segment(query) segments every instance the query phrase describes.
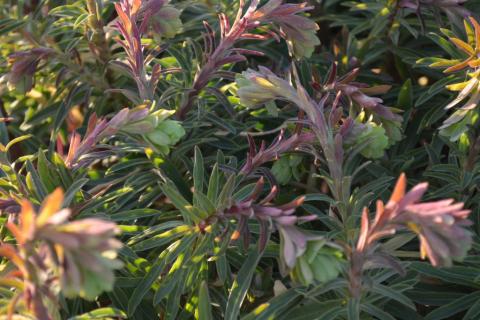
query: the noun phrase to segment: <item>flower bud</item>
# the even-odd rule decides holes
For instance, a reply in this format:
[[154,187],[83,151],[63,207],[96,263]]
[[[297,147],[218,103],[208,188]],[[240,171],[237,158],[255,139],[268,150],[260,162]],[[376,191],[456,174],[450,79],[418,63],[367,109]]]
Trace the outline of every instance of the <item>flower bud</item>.
[[179,32],[182,27],[182,21],[180,20],[180,16],[181,12],[174,7],[170,5],[164,5],[151,19],[151,24],[153,28],[156,33],[154,36],[157,40],[161,40],[161,38],[172,38]]
[[401,122],[399,121],[394,121],[383,119],[382,120],[382,126],[385,130],[386,134],[388,138],[388,147],[392,146],[393,145],[397,142],[401,140],[402,140],[402,133]]
[[121,128],[122,131],[132,134],[144,134],[148,132],[152,132],[156,127],[158,123],[157,117],[153,115],[150,115],[139,121],[131,122]]
[[146,134],[145,137],[148,141],[165,153],[169,153],[169,147],[175,144],[185,135],[185,131],[180,122],[173,120],[165,120],[161,121],[153,131]]
[[307,6],[306,3],[292,4],[282,4],[282,1],[275,0],[271,0],[259,10],[258,16],[265,20],[269,20],[279,25],[282,32],[282,35],[288,42],[293,51],[294,56],[297,58],[310,57],[314,51],[315,47],[321,43],[316,34],[319,29],[318,25],[307,17],[300,14],[303,12],[313,9],[313,7]]
[[266,68],[260,67],[258,72],[250,69],[242,73],[242,75],[237,77],[236,82],[238,87],[237,94],[240,98],[240,102],[244,105],[251,108],[275,99],[280,98],[295,99],[296,95],[295,89],[286,81],[280,78]]
[[292,47],[295,58],[303,58],[301,57],[310,58],[314,51],[316,46],[320,45],[320,41],[316,34],[318,27],[315,29],[299,30],[293,35],[289,35],[288,31],[286,36],[290,38],[289,42]]
[[299,166],[302,160],[301,156],[294,154],[288,155],[283,156],[278,160],[274,163],[271,170],[275,177],[278,183],[282,185],[286,184],[291,180],[292,176],[299,177]]
[[354,145],[364,146],[361,152],[362,155],[367,158],[373,159],[382,157],[384,155],[384,151],[388,148],[389,142],[384,128],[378,125],[373,122],[367,122],[364,129],[356,139]]
[[320,240],[318,241],[312,241],[308,242],[306,252],[298,258],[294,268],[291,272],[291,278],[305,286],[312,284],[314,282],[325,283],[336,279],[342,269],[342,254],[339,250],[324,246],[326,241]]

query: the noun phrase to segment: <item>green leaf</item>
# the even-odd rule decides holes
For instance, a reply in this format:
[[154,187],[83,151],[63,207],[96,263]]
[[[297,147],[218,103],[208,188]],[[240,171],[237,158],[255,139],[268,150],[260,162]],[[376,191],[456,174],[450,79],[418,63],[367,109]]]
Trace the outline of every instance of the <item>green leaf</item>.
[[179,193],[176,188],[173,187],[171,183],[166,183],[162,185],[161,184],[161,188],[164,193],[169,199],[172,203],[181,213],[183,217],[185,222],[189,223],[193,220],[195,222],[199,222],[202,218],[196,214],[192,209],[191,204]]
[[296,301],[298,301],[298,298],[303,294],[295,289],[290,289],[285,292],[271,299],[267,302],[254,309],[254,310],[244,317],[243,316],[242,320],[263,320],[276,319],[278,315],[282,314],[288,308]]
[[26,163],[27,173],[28,171],[27,177],[27,181],[29,180],[33,183],[31,186],[39,198],[39,200],[42,200],[47,196],[48,192],[45,186],[41,180],[37,172],[30,161],[27,161]]
[[178,280],[183,274],[181,271],[179,274],[171,275],[172,274],[167,275],[166,279],[162,279],[161,285],[160,285],[158,290],[156,291],[153,299],[153,303],[154,305],[158,305],[161,301],[163,299],[169,296],[169,294],[173,291],[174,291],[178,284]]
[[469,287],[476,288],[480,288],[480,282],[477,277],[478,277],[480,270],[479,268],[475,268],[463,267],[457,266],[449,268],[436,268],[427,263],[417,262],[412,262],[409,267],[414,270],[429,277],[434,277],[446,282],[462,285]]
[[456,78],[453,76],[448,76],[436,82],[431,86],[422,94],[416,99],[415,103],[415,107],[417,108],[433,98],[435,96],[439,94],[444,91],[445,91],[445,86],[452,83],[456,81]]
[[88,13],[84,13],[80,15],[79,15],[77,19],[75,21],[73,25],[74,28],[83,27],[83,26],[89,17],[89,15]]
[[362,303],[360,306],[360,310],[364,311],[379,320],[395,320],[395,318],[374,305]]
[[292,319],[297,320],[327,320],[342,319],[341,314],[345,319],[345,307],[343,299],[339,299],[333,300],[319,302],[315,301],[309,301],[306,303],[293,308],[289,310],[279,317],[280,319],[284,320],[288,320]]
[[8,18],[4,19],[1,19],[0,22],[0,35],[3,35],[8,33],[23,26],[26,22],[26,20],[20,20],[20,21],[13,19]]
[[77,4],[58,6],[49,11],[49,14],[54,15],[61,17],[63,17],[78,16],[79,14],[88,13],[84,8],[77,3]]
[[201,217],[204,219],[213,214],[217,211],[214,205],[209,199],[209,198],[202,193],[198,192],[195,193],[196,200],[196,204],[199,208],[201,212]]
[[268,114],[274,117],[278,117],[279,111],[276,105],[275,101],[269,101],[266,103],[265,104]]
[[407,297],[398,291],[394,289],[384,285],[376,284],[370,290],[382,296],[396,301],[408,307],[413,310],[417,310],[413,302]]
[[149,217],[157,216],[162,214],[162,211],[153,209],[145,208],[141,208],[143,209],[135,209],[116,213],[110,216],[111,221],[127,221],[144,218]]
[[[213,95],[217,100],[224,108],[226,112],[232,116],[236,115],[235,114],[235,111],[233,107],[228,99],[224,93],[223,93],[218,89],[214,87],[207,87],[209,88],[205,88],[205,91]],[[233,134],[235,134],[237,129],[233,126],[232,126],[225,121],[221,121],[223,120],[215,115],[215,114],[211,113],[206,116],[211,120],[212,120],[218,124],[223,124],[227,130]]]
[[183,236],[191,232],[191,226],[186,225],[182,225],[162,233],[154,236],[149,239],[140,242],[132,246],[132,250],[137,251],[143,251],[159,247],[166,245],[170,243],[174,240]]
[[316,194],[306,194],[305,197],[305,202],[313,201],[317,201],[324,202],[332,204],[336,201],[327,195],[319,193],[314,193]]
[[359,320],[360,318],[360,304],[359,299],[350,298],[348,301],[347,308],[347,319],[350,320]]
[[198,146],[195,146],[194,150],[194,166],[193,171],[194,193],[194,199],[195,197],[195,193],[199,192],[203,192],[204,182],[204,162],[202,154]]
[[37,170],[39,175],[41,179],[50,194],[59,184],[59,182],[53,177],[53,173],[54,169],[52,164],[48,162],[43,151],[39,149],[37,160]]
[[206,282],[204,281],[200,284],[199,291],[198,313],[198,319],[201,320],[213,320],[213,317],[211,308],[211,304],[208,290],[208,286]]
[[462,52],[455,47],[451,42],[444,38],[434,33],[429,33],[427,36],[432,40],[444,50],[453,57],[456,58],[461,58],[464,56],[463,52]]
[[127,315],[122,311],[118,309],[114,308],[100,308],[83,314],[81,315],[68,318],[68,320],[81,320],[102,319],[119,319],[117,318],[127,319]]
[[400,89],[400,90],[397,101],[397,106],[405,110],[409,109],[414,106],[413,105],[413,92],[412,83],[411,79],[407,79],[404,83]]
[[479,319],[480,317],[480,299],[474,303],[467,312],[464,317],[463,320],[472,320]]
[[230,294],[228,299],[226,308],[225,313],[225,320],[237,320],[240,313],[240,309],[243,303],[245,297],[249,288],[258,263],[259,262],[263,252],[259,252],[258,250],[254,248],[250,252],[238,273],[238,274],[230,290]]
[[167,265],[177,258],[179,254],[191,246],[192,243],[195,238],[194,235],[185,237],[171,244],[167,249],[162,252],[157,260],[150,268],[148,272],[132,293],[131,297],[128,303],[128,313],[129,317],[133,315],[145,296],[149,291],[154,283],[158,278],[165,267]]
[[54,165],[57,169],[63,186],[66,187],[70,186],[73,182],[73,179],[69,171],[60,155],[56,153],[54,153],[52,159],[52,161]]
[[151,267],[149,271],[144,278],[138,285],[133,292],[129,300],[128,305],[128,313],[129,317],[133,315],[136,309],[150,289],[154,282],[160,275],[165,265],[165,260],[160,258],[159,258],[155,264]]
[[225,254],[220,254],[215,261],[217,271],[219,279],[222,283],[226,283],[229,275],[229,267],[227,259]]
[[165,230],[173,229],[173,228],[184,225],[185,224],[181,221],[177,220],[170,220],[165,222],[164,222],[148,228],[141,233],[129,239],[130,240],[126,243],[130,246],[134,244],[139,242],[141,240],[156,234]]
[[463,311],[471,307],[480,300],[480,292],[478,291],[466,295],[449,303],[438,308],[428,314],[425,318],[425,320],[437,320],[446,319]]
[[24,135],[20,136],[11,140],[5,147],[5,151],[8,152],[11,147],[16,144],[23,141],[28,139],[32,137],[32,135]]
[[209,200],[213,203],[216,203],[216,201],[219,189],[220,173],[219,174],[218,164],[216,163],[213,168],[210,177],[208,187],[207,196]]
[[228,200],[230,199],[234,190],[235,183],[236,179],[236,175],[232,174],[233,175],[230,175],[222,189],[217,199],[216,204],[217,209],[219,209],[227,205]]
[[75,180],[73,184],[66,190],[64,199],[63,204],[65,207],[70,205],[73,200],[76,193],[79,192],[84,185],[89,182],[89,178],[80,178],[82,179]]

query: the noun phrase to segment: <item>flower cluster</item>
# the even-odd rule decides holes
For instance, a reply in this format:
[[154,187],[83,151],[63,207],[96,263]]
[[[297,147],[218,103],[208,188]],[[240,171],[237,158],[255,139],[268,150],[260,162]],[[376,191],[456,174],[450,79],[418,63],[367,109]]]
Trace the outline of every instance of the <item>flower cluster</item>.
[[386,120],[399,122],[402,118],[394,113],[391,109],[383,105],[383,101],[381,98],[369,96],[372,95],[376,95],[386,93],[391,87],[385,85],[370,87],[364,83],[354,81],[358,75],[360,70],[358,68],[354,69],[342,77],[337,77],[336,70],[337,70],[335,62],[332,66],[332,70],[328,81],[323,85],[324,90],[328,90],[328,88],[333,88],[333,93],[341,92],[343,96],[347,97],[349,101],[364,110],[382,119]]
[[438,266],[451,265],[453,259],[461,259],[469,249],[471,242],[471,234],[464,228],[472,223],[466,219],[471,211],[462,209],[464,203],[456,203],[451,199],[433,202],[418,203],[428,188],[428,184],[422,183],[416,186],[406,194],[406,176],[402,174],[397,183],[390,199],[386,205],[378,200],[376,215],[373,223],[368,222],[368,210],[364,209],[360,234],[356,249],[362,251],[383,236],[395,233],[399,227],[406,228],[415,232],[420,236],[422,257],[428,257],[433,265]]
[[459,92],[457,97],[445,107],[447,110],[452,108],[464,101],[466,102],[448,118],[444,122],[440,129],[442,134],[449,137],[452,141],[456,141],[468,130],[468,126],[472,125],[477,121],[478,115],[477,107],[480,100],[480,72],[478,68],[480,65],[480,25],[473,17],[469,17],[469,21],[471,25],[465,20],[465,27],[466,33],[470,35],[468,43],[456,37],[450,37],[449,40],[467,57],[463,60],[455,59],[450,60],[446,59],[436,59],[437,61],[431,64],[430,67],[447,67],[443,72],[449,73],[467,70],[467,75],[470,79],[466,81],[446,86],[449,90]]
[[268,203],[277,195],[278,187],[273,187],[265,198],[258,200],[264,185],[264,179],[260,178],[251,194],[244,200],[234,202],[216,215],[220,218],[235,218],[238,222],[237,230],[232,235],[233,240],[243,237],[245,247],[248,247],[250,240],[250,234],[248,226],[248,219],[254,219],[258,221],[260,228],[259,248],[263,249],[266,245],[267,235],[271,230],[278,230],[280,234],[280,265],[283,272],[289,272],[295,281],[304,285],[309,285],[315,281],[323,283],[335,279],[338,275],[342,268],[342,253],[325,240],[323,236],[315,235],[299,228],[298,224],[317,219],[315,215],[298,216],[294,215],[295,210],[303,203],[305,197],[300,197],[284,205],[275,206]]
[[114,270],[122,266],[121,262],[116,258],[116,254],[121,245],[114,237],[119,231],[114,223],[92,218],[68,222],[71,214],[70,209],[60,209],[63,201],[63,193],[61,189],[57,189],[46,198],[37,214],[31,202],[24,199],[21,203],[21,210],[18,216],[18,224],[9,221],[6,225],[15,238],[18,247],[5,243],[0,246],[0,254],[8,258],[19,271],[13,272],[8,277],[24,282],[24,291],[19,293],[19,297],[23,297],[27,308],[37,319],[51,319],[46,306],[46,301],[54,299],[55,295],[51,288],[59,287],[64,295],[68,297],[74,297],[79,296],[86,299],[93,299],[104,291],[112,290],[114,281]]
[[293,214],[297,208],[303,204],[304,197],[300,197],[286,204],[275,206],[269,203],[275,198],[278,191],[276,186],[272,187],[268,195],[260,200],[259,198],[264,186],[264,179],[260,178],[249,196],[242,200],[233,202],[224,209],[217,213],[218,218],[235,218],[238,222],[237,230],[232,235],[233,240],[243,237],[245,247],[249,247],[250,235],[248,220],[253,219],[257,220],[260,226],[259,249],[265,248],[268,233],[274,230],[278,230],[280,235],[280,266],[283,273],[289,272],[296,282],[304,285],[308,285],[314,282],[327,282],[336,278],[341,270],[342,254],[321,236],[312,234],[298,227],[302,223],[317,219],[315,215],[298,216]]
[[[147,74],[146,65],[146,60],[144,56],[144,46],[142,43],[142,36],[150,25],[156,32],[162,32],[157,36],[172,37],[178,30],[178,26],[182,25],[179,19],[180,12],[168,5],[166,0],[153,0],[149,1],[135,0],[131,1],[127,0],[123,0],[115,4],[115,8],[119,18],[116,22],[115,26],[122,36],[124,40],[117,40],[124,49],[127,55],[127,60],[128,64],[120,61],[115,61],[114,64],[122,69],[127,71],[136,82],[141,102],[148,100],[153,101],[155,89],[162,72],[160,65],[156,64],[153,67],[151,72]],[[120,90],[130,97],[134,94],[126,90]]]
[[267,102],[277,99],[295,100],[297,94],[295,89],[286,81],[280,78],[267,68],[260,66],[258,71],[249,69],[236,78],[236,82],[238,87],[237,94],[240,98],[240,103],[251,108],[258,107]]
[[[150,114],[148,108],[144,105],[132,109],[124,108],[109,120],[104,119],[100,119],[94,114],[89,118],[87,129],[83,139],[78,133],[74,132],[71,136],[69,150],[65,160],[66,165],[73,168],[78,167],[83,167],[94,161],[104,157],[109,154],[108,150],[99,151],[95,151],[98,143],[103,139],[108,138],[115,134],[122,133],[132,135],[141,135],[143,139],[160,152],[167,154],[170,147],[178,142],[185,133],[183,128],[180,123],[174,120],[167,119],[173,112],[161,109]],[[62,148],[59,141],[58,147],[59,153],[62,154]]]
[[[245,60],[245,54],[262,55],[261,52],[245,49],[235,48],[235,44],[240,40],[249,39],[266,39],[270,37],[278,38],[283,37],[288,41],[295,55],[300,57],[304,56],[308,57],[312,54],[314,47],[320,43],[316,35],[318,28],[317,24],[305,17],[297,14],[313,9],[305,4],[283,4],[283,0],[271,0],[260,8],[258,6],[260,1],[253,0],[244,13],[244,2],[242,1],[235,19],[232,24],[224,14],[220,14],[221,40],[216,46],[215,34],[212,28],[205,22],[206,33],[204,35],[204,44],[206,60],[203,66],[197,73],[192,87],[178,112],[178,116],[181,120],[191,108],[194,99],[210,80],[217,77],[224,77],[224,73],[219,73],[219,69],[224,65]],[[271,30],[259,34],[250,32],[272,23],[280,28],[277,33]]]
[[[163,154],[168,154],[171,146],[175,145],[185,134],[185,131],[180,122],[174,120],[168,119],[175,111],[160,109],[142,118],[132,119],[132,116],[125,120],[123,125],[119,127],[120,131],[127,134],[142,135],[142,137],[156,149]],[[135,114],[135,113],[143,110],[143,107],[137,107],[137,109],[132,110],[129,112]]]
[[114,223],[102,221],[97,219],[83,219],[59,226],[54,234],[44,237],[53,243],[62,243],[63,246],[56,246],[55,251],[55,258],[62,267],[60,268],[61,284],[63,294],[68,297],[80,296],[86,299],[92,300],[102,292],[112,290],[113,284],[115,280],[113,270],[119,268],[123,265],[119,260],[115,259],[117,250],[121,247],[121,243],[113,238],[118,231]]
[[467,131],[469,126],[476,124],[478,117],[478,112],[477,107],[480,101],[480,70],[479,70],[466,74],[470,79],[464,82],[448,85],[447,89],[455,92],[459,92],[458,96],[447,105],[445,109],[450,109],[458,105],[463,101],[465,101],[463,105],[456,110],[445,120],[440,128],[442,134],[448,136],[452,141],[456,141]]
[[[311,98],[296,76],[296,89],[286,80],[280,78],[266,68],[260,67],[258,72],[250,69],[242,73],[242,76],[237,81],[238,88],[237,93],[243,102],[250,107],[267,102],[272,99],[280,99],[293,103],[306,114],[308,120],[304,121],[309,125],[313,132],[315,137],[321,148],[333,179],[340,181],[342,176],[343,150],[343,142],[342,131],[335,127],[340,121],[342,117],[342,112],[341,108],[337,108],[338,102],[333,105],[329,113],[325,112],[325,104],[328,97],[326,94],[318,103]],[[333,192],[338,194],[342,194],[340,185]],[[312,149],[316,157],[317,153]],[[270,95],[265,95],[267,91]]]
[[365,123],[366,124],[360,123],[357,124],[359,130],[357,132],[353,132],[356,130],[351,130],[347,135],[353,136],[350,143],[345,144],[353,147],[358,146],[364,146],[361,150],[361,154],[365,157],[370,159],[381,158],[384,154],[385,150],[389,145],[389,141],[384,128],[379,126],[375,123],[370,121]]
[[319,30],[319,26],[313,21],[303,16],[297,14],[313,9],[313,7],[307,6],[307,3],[294,4],[282,4],[283,0],[271,0],[253,14],[252,19],[254,21],[272,22],[280,27],[280,35],[286,39],[293,50],[293,54],[298,58],[311,56],[316,46],[320,45],[320,41],[315,33]]
[[154,37],[159,41],[163,38],[172,38],[181,30],[182,24],[180,17],[181,12],[173,6],[168,4],[169,0],[151,0],[149,1],[144,1],[140,9],[140,14],[143,15],[143,20],[146,21],[153,31]]
[[240,171],[241,174],[247,175],[260,166],[265,163],[275,159],[280,155],[286,152],[292,151],[304,144],[308,144],[312,143],[314,139],[314,135],[308,132],[294,133],[290,138],[285,138],[283,129],[279,136],[267,147],[263,140],[262,143],[258,151],[251,136],[248,136],[249,146],[249,153],[248,151],[246,162]]
[[[453,199],[448,199],[439,201],[419,203],[421,198],[428,188],[428,183],[423,183],[415,186],[412,190],[405,194],[406,179],[403,174],[398,181],[390,201],[383,210],[377,210],[378,219],[383,220],[381,215],[391,215],[392,223],[405,227],[419,235],[421,244],[420,250],[422,259],[428,257],[433,266],[451,266],[452,260],[461,259],[465,256],[471,245],[472,240],[470,232],[465,227],[471,225],[471,221],[467,220],[470,210],[463,209],[463,203],[455,203]],[[391,213],[386,212],[391,209]]]
[[470,232],[465,228],[472,223],[466,219],[471,211],[463,209],[463,203],[456,203],[451,199],[420,203],[421,199],[428,187],[427,183],[418,184],[410,191],[406,193],[407,178],[402,174],[398,180],[391,196],[386,205],[381,201],[377,201],[376,215],[373,221],[369,220],[369,210],[365,208],[362,215],[360,232],[356,247],[352,252],[350,278],[352,285],[351,290],[354,295],[358,295],[361,285],[360,276],[367,260],[375,260],[378,240],[386,236],[391,236],[401,229],[406,229],[412,231],[418,235],[420,239],[421,258],[428,257],[433,266],[450,266],[453,260],[461,259],[465,256],[471,245],[472,239]]
[[[382,104],[382,99],[366,95],[383,93],[388,88],[384,86],[370,88],[364,84],[353,81],[358,73],[358,69],[354,70],[345,76],[337,79],[336,72],[336,67],[334,63],[329,79],[325,84],[315,86],[319,91],[322,97],[318,103],[311,98],[297,80],[296,89],[286,80],[282,79],[266,68],[261,67],[256,71],[250,69],[244,72],[237,79],[237,94],[240,98],[240,102],[248,107],[257,107],[272,100],[284,100],[294,103],[306,113],[313,130],[317,135],[323,148],[327,150],[333,139],[338,146],[337,151],[330,151],[331,159],[336,158],[337,162],[341,161],[339,153],[343,147],[342,143],[348,146],[365,146],[361,153],[367,158],[378,158],[383,156],[385,149],[401,139],[400,123],[401,117]],[[359,110],[345,118],[340,104],[348,106],[354,104]],[[328,134],[336,131],[335,139],[329,138]],[[331,101],[331,106],[328,110],[324,106]],[[348,100],[342,102],[342,97]],[[333,96],[333,101],[328,100]]]
[[[454,72],[462,70],[469,67],[474,69],[480,66],[480,24],[473,17],[469,17],[469,21],[473,27],[473,35],[475,35],[470,38],[468,43],[456,37],[450,37],[449,39],[461,52],[467,56],[467,58],[461,61],[455,59],[451,60],[442,60],[441,62],[432,64],[431,67],[440,67],[449,66],[443,71],[446,73]],[[471,26],[469,26],[467,21],[465,21],[465,30],[467,34],[471,34],[472,28]]]
[[[422,17],[421,12],[422,7],[433,7],[437,8],[441,10],[448,16],[451,21],[455,21],[457,17],[467,17],[471,15],[471,12],[462,5],[468,0],[401,0],[399,3],[400,7],[414,10],[420,18]],[[424,23],[422,19],[422,25]]]
[[240,102],[246,106],[252,108],[273,100],[281,100],[291,102],[295,104],[305,112],[314,129],[322,136],[322,139],[326,138],[327,123],[321,107],[307,94],[305,89],[298,82],[296,89],[286,80],[279,77],[267,68],[260,66],[258,71],[249,69],[241,74],[236,81],[238,87],[237,94],[240,98]]
[[257,182],[254,189],[246,199],[232,203],[225,209],[218,213],[218,217],[232,217],[238,220],[238,228],[233,238],[238,238],[241,234],[244,238],[244,240],[247,244],[249,241],[248,219],[254,218],[259,222],[261,230],[260,235],[260,247],[264,247],[266,243],[267,235],[269,231],[269,225],[273,224],[274,228],[280,228],[287,227],[296,228],[295,225],[300,222],[310,221],[316,219],[316,216],[310,215],[299,217],[293,214],[296,208],[300,206],[304,201],[304,197],[298,198],[286,204],[279,206],[268,205],[273,200],[278,192],[278,188],[274,186],[266,197],[261,200],[259,198],[262,192],[264,184],[264,180],[262,176]]
[[[310,236],[304,237],[295,230],[290,230],[282,227],[280,234],[281,234],[281,243],[284,251],[296,251],[298,255],[296,261],[286,261],[287,265],[292,268],[291,275],[293,280],[307,286],[314,282],[325,283],[333,280],[337,278],[343,268],[343,253],[337,248],[326,246],[327,242],[323,239],[316,239],[319,237]],[[293,242],[294,237],[307,240],[306,242],[302,241]],[[294,250],[295,246],[297,246],[297,250]]]

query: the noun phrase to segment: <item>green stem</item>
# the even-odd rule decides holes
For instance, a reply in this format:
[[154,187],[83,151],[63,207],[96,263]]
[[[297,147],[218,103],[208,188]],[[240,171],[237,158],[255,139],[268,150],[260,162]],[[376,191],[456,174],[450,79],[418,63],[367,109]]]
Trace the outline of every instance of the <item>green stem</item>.
[[469,172],[472,172],[475,166],[477,157],[480,152],[480,137],[476,137],[478,138],[473,142],[465,164],[465,170]]
[[88,25],[92,32],[93,32],[92,41],[98,51],[96,53],[101,61],[105,63],[109,61],[110,55],[110,51],[104,30],[104,26],[99,13],[99,8],[97,0],[87,0],[87,7],[89,14]]

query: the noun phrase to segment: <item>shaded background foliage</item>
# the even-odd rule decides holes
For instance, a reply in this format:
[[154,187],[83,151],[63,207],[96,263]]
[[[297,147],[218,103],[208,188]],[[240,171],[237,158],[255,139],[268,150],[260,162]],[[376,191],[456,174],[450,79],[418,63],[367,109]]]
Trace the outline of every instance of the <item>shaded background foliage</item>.
[[[278,26],[271,18],[249,36],[237,40],[215,68],[208,64],[209,46],[221,45],[222,13],[233,23],[241,1],[170,1],[171,11],[164,11],[142,35],[119,31],[118,23],[128,26],[128,19],[119,21],[114,1],[24,1],[1,1],[0,12],[1,61],[0,142],[0,214],[2,243],[16,244],[6,225],[20,212],[19,199],[27,199],[37,207],[59,186],[66,192],[62,205],[71,209],[72,220],[93,218],[117,222],[123,247],[117,253],[124,266],[117,268],[112,289],[88,300],[66,294],[54,287],[59,303],[45,302],[54,319],[128,318],[133,319],[191,319],[476,319],[480,318],[479,201],[479,137],[477,100],[466,117],[472,121],[455,123],[454,132],[438,130],[457,108],[444,109],[457,95],[444,87],[470,79],[466,69],[444,73],[452,64],[445,60],[469,58],[448,39],[455,37],[474,44],[474,26],[463,18],[479,16],[479,1],[378,0],[364,1],[309,1],[306,16],[321,27],[315,31],[321,42],[312,54],[296,59]],[[348,221],[336,219],[342,209],[327,183],[331,173],[318,143],[311,133],[307,110],[284,98],[251,109],[242,94],[241,72],[263,66],[296,87],[303,86],[313,100],[342,90],[330,87],[345,75],[356,74],[355,81],[343,84],[358,88],[362,82],[379,90],[368,95],[380,97],[401,118],[399,131],[374,131],[344,147],[357,153],[344,166],[345,177],[362,168],[352,179]],[[360,298],[351,294],[350,255],[360,234],[362,210],[366,205],[374,213],[376,199],[388,201],[397,178],[404,172],[409,178],[409,188],[424,180],[430,184],[423,200],[454,199],[471,211],[473,246],[464,259],[447,268],[435,268],[420,259],[419,240],[404,230],[380,243],[381,251],[390,257],[389,266],[363,271]],[[295,213],[312,240],[329,239],[319,255],[328,260],[322,269],[331,271],[328,277],[308,282],[299,270],[289,273],[282,252],[286,235],[276,210],[284,217]],[[23,291],[5,280],[0,291],[2,316],[8,312],[12,299]],[[343,86],[343,119],[363,114]],[[121,45],[122,39],[145,44],[143,55]],[[13,267],[5,258],[0,266],[1,274],[5,279]],[[141,69],[134,70],[124,63],[141,55]],[[14,313],[31,316],[28,306],[19,303]],[[385,123],[374,123],[363,115],[362,124],[387,128]],[[240,209],[264,214],[241,218]],[[266,140],[265,149],[260,148],[260,140]],[[275,189],[275,198],[267,196]]]

